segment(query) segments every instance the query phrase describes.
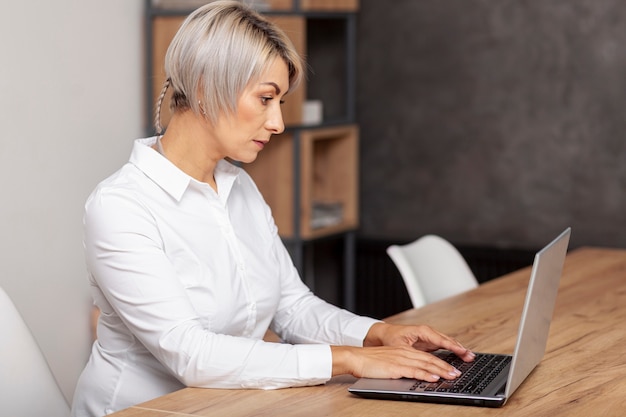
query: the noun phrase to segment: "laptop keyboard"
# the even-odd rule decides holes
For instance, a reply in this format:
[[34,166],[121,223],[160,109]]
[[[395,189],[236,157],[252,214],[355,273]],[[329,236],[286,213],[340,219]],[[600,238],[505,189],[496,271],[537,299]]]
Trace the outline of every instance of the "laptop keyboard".
[[436,382],[417,381],[410,390],[422,390],[428,392],[445,392],[458,393],[479,394],[492,382],[511,360],[511,356],[492,354],[478,354],[474,361],[470,362],[464,362],[453,353],[445,351],[434,352],[436,356],[449,363],[462,372],[461,376],[454,380],[449,380],[441,379]]

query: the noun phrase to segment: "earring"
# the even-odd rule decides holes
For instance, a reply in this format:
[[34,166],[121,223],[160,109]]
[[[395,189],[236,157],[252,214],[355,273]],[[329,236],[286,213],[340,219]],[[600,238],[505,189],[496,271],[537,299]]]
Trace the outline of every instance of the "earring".
[[206,112],[203,106],[202,107],[202,103],[199,99],[198,101],[198,105],[200,109],[201,114],[204,116],[206,116]]

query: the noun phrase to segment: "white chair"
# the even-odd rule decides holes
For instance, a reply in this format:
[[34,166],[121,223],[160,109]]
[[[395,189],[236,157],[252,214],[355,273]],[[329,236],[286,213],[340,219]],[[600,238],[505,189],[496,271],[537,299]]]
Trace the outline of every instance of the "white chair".
[[4,416],[37,417],[68,417],[70,413],[70,408],[51,371],[45,358],[27,326],[13,303],[4,290],[0,287],[0,414]]
[[406,245],[392,245],[387,248],[387,252],[399,271],[403,279],[414,309],[477,287],[478,282],[465,260],[459,252],[450,242],[436,235],[426,235]]

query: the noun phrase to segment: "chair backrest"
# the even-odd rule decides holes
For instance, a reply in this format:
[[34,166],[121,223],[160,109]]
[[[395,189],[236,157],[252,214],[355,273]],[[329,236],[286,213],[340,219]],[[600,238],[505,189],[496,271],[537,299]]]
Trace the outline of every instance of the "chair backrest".
[[450,242],[436,235],[426,235],[406,245],[392,245],[387,248],[388,254],[398,269],[403,279],[412,303],[415,308],[449,297],[474,288],[478,286],[478,282],[465,260],[459,252]]
[[13,303],[4,290],[0,287],[0,414],[8,416],[33,417],[68,417],[70,413],[70,408],[51,371],[45,358],[30,331]]

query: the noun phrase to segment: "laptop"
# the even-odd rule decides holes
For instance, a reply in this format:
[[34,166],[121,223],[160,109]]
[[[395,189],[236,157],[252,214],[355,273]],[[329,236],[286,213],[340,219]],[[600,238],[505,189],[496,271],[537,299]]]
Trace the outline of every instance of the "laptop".
[[502,407],[520,385],[543,358],[545,352],[559,284],[571,232],[571,228],[567,228],[555,239],[535,255],[530,279],[519,327],[516,345],[513,355],[477,353],[474,362],[465,363],[450,352],[440,350],[433,353],[451,363],[461,371],[462,375],[454,381],[427,382],[413,379],[378,379],[362,378],[358,380],[348,389],[351,393],[365,398],[399,400],[488,407]]

